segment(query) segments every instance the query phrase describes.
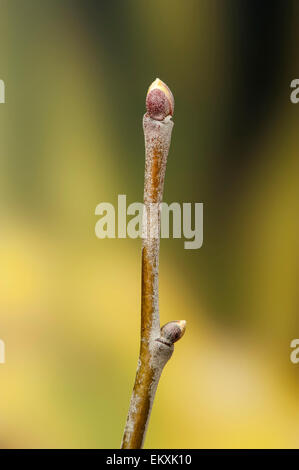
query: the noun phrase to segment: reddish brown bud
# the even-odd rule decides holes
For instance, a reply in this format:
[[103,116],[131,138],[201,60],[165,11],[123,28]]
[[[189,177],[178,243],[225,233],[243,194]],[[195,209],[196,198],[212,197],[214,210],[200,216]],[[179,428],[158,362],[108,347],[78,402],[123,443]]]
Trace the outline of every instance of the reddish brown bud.
[[164,120],[168,115],[172,116],[174,111],[174,98],[171,91],[166,84],[157,78],[149,87],[146,99],[146,108],[149,115],[152,119],[160,121]]

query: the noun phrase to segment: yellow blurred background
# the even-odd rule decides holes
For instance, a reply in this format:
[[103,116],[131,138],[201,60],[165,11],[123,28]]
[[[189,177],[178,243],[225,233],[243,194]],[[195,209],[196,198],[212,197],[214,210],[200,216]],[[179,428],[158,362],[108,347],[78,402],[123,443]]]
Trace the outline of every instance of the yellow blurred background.
[[188,320],[186,336],[176,346],[174,356],[163,373],[155,401],[145,448],[297,447],[299,443],[299,366],[290,362],[290,341],[299,337],[298,295],[298,129],[299,107],[290,103],[290,81],[298,76],[299,3],[294,0],[265,2],[254,0],[169,0],[100,2],[89,0],[1,0],[0,31],[0,77],[6,85],[6,103],[0,105],[0,339],[5,342],[6,364],[0,364],[0,447],[5,448],[117,448],[120,444],[136,369],[139,346],[140,304],[140,240],[122,239],[100,240],[95,237],[95,207],[101,202],[117,203],[117,194],[127,194],[128,203],[143,200],[144,152],[142,122],[147,86],[158,76],[170,86],[176,99],[173,136],[167,170],[164,197],[165,202],[204,202],[204,242],[201,250],[184,250],[183,240],[162,240],[160,263],[160,308],[162,324],[180,318]]

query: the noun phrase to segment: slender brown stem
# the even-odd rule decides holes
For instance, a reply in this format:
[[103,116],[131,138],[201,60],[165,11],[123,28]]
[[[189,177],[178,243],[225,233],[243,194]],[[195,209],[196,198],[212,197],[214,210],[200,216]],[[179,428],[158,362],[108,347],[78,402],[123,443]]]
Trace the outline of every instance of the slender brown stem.
[[159,264],[160,232],[160,216],[159,205],[162,201],[167,158],[170,145],[173,124],[171,117],[173,113],[174,101],[170,89],[158,79],[150,87],[147,96],[147,111],[143,119],[143,125],[145,140],[146,159],[145,166],[144,203],[142,261],[141,328],[140,352],[136,376],[121,448],[142,448],[146,432],[156,390],[163,368],[172,355],[174,348],[173,343],[182,337],[185,330],[186,321],[176,321],[167,323],[160,331],[158,284]]

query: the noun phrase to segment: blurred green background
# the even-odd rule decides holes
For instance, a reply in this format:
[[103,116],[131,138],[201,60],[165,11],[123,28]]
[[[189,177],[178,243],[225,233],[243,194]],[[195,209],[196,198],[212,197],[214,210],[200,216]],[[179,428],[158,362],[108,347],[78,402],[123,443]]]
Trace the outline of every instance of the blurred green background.
[[204,202],[204,244],[200,250],[184,250],[183,240],[161,240],[160,297],[161,323],[183,317],[188,323],[187,331],[161,378],[146,441],[147,448],[297,447],[299,430],[299,367],[290,362],[290,341],[299,336],[298,249],[298,129],[299,107],[290,103],[290,82],[299,75],[298,41],[299,1],[215,0],[113,0],[109,2],[74,0],[0,0],[0,77],[6,84],[6,103],[0,106],[0,337],[6,344],[6,363],[0,366],[0,447],[81,447],[117,448],[120,444],[136,369],[139,346],[140,303],[140,239],[98,240],[95,235],[95,207],[101,202],[117,203],[117,194],[126,194],[128,203],[143,200],[144,152],[142,122],[147,87],[158,76],[169,85],[176,99],[173,136],[166,177],[164,201]]

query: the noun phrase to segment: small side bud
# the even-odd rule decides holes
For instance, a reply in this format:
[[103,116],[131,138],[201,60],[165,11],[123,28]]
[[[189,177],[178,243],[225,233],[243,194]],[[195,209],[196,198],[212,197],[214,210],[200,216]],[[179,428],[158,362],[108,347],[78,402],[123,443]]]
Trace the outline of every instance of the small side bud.
[[174,321],[166,323],[161,329],[161,337],[164,341],[165,342],[170,344],[170,345],[181,339],[185,332],[186,328],[186,321],[182,320],[178,321]]
[[172,116],[174,112],[174,98],[172,93],[167,85],[158,78],[150,85],[146,98],[146,107],[148,114],[152,119],[160,121],[164,120],[168,115]]

